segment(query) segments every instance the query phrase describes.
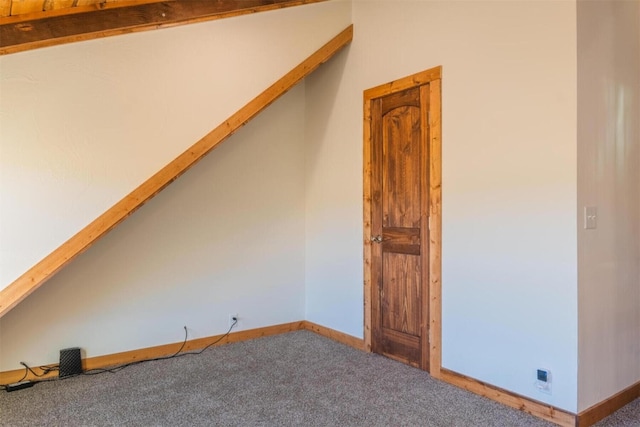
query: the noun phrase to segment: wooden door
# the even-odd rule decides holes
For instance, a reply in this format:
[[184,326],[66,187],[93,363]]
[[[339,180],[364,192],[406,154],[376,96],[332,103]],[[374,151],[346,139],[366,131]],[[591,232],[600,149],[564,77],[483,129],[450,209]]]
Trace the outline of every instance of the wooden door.
[[372,331],[371,350],[403,362],[426,370],[429,366],[429,345],[428,340],[429,312],[429,125],[428,120],[430,93],[429,83],[425,83],[370,100],[371,171],[371,313]]

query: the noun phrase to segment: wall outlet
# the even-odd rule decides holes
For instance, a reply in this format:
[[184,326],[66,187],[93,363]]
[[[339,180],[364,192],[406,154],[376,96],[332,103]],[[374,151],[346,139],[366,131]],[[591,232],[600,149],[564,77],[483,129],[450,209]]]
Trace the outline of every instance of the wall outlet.
[[229,322],[228,324],[229,328],[236,327],[236,329],[239,323],[239,317],[237,313],[235,314],[229,314]]
[[535,385],[538,390],[543,393],[548,394],[552,394],[551,379],[551,372],[547,369],[536,369],[536,380]]

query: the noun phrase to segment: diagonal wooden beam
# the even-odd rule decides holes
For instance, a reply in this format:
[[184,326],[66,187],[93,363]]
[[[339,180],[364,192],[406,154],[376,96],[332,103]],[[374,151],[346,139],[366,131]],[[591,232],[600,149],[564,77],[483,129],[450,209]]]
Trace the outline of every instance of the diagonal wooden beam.
[[120,2],[102,2],[97,4],[14,16],[0,17],[0,55],[14,53],[44,47],[117,35],[212,20],[318,2],[326,0],[144,0],[132,0]]
[[252,100],[154,175],[43,259],[0,292],[0,318],[4,315],[71,261],[186,171],[218,145],[343,48],[353,39],[353,25],[344,30]]

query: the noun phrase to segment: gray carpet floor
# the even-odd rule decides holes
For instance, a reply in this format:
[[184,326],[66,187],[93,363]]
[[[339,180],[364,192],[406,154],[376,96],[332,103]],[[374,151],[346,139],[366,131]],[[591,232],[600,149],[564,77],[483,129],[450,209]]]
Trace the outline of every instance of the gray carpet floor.
[[[426,373],[377,355],[362,352],[306,331],[291,333],[211,348],[202,354],[140,364],[115,373],[79,377],[39,384],[31,388],[10,393],[0,392],[0,425],[7,426],[371,426],[551,426],[547,422],[433,379]],[[599,427],[624,426],[640,426],[640,399],[636,401],[599,423]]]

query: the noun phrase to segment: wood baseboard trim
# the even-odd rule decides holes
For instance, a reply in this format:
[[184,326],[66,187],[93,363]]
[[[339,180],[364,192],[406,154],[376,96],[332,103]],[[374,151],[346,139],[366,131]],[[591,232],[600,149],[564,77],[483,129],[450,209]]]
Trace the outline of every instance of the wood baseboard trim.
[[592,425],[610,415],[640,397],[640,381],[617,393],[605,400],[592,406],[578,414],[576,418],[576,427],[587,427]]
[[505,405],[522,411],[564,427],[574,427],[576,422],[576,415],[556,408],[550,405],[530,399],[452,371],[442,368],[438,378],[446,382],[476,394],[490,399]]
[[365,344],[363,339],[357,338],[348,334],[325,327],[309,321],[303,321],[303,329],[307,330],[340,343],[350,346],[359,350],[365,351]]
[[[533,400],[452,371],[442,368],[436,378],[471,392],[562,426],[571,427],[587,427],[610,415],[627,404],[640,397],[640,382],[637,383],[576,415],[541,402]],[[215,346],[217,346],[301,330],[306,330],[362,351],[366,351],[364,340],[306,320],[235,332],[220,340]],[[83,359],[83,369],[88,370],[106,368],[132,362],[147,360],[172,355],[182,346],[182,342],[164,345]],[[220,339],[224,334],[186,341],[183,351],[193,351],[202,349]],[[19,381],[24,375],[24,369],[0,372],[0,384],[9,384]],[[44,379],[58,377],[55,371],[39,377],[30,374],[24,379],[31,380]]]
[[[303,320],[294,322],[235,332],[223,338],[224,334],[190,340],[186,342],[182,351],[197,351],[219,340],[214,346],[217,346],[301,330],[307,330],[322,336],[363,351],[365,349],[363,340],[341,332],[307,321]],[[82,361],[84,370],[103,369],[133,362],[148,360],[172,355],[182,346],[182,342],[169,344],[101,356],[86,358]],[[10,371],[0,372],[0,384],[10,384],[21,380],[25,372],[24,368]],[[58,377],[57,371],[53,371],[38,378],[30,373],[24,380],[39,380]],[[55,362],[49,366],[56,366]]]
[[[305,320],[282,324],[235,332],[223,338],[224,334],[190,340],[187,341],[182,351],[193,351],[202,349],[220,339],[214,346],[219,346],[232,343],[305,329]],[[141,349],[83,359],[83,370],[87,370],[107,368],[128,363],[147,360],[172,355],[180,349],[182,342],[174,343]],[[10,384],[22,380],[26,369],[19,369],[10,371],[0,372],[0,384]],[[41,377],[37,377],[30,373],[24,380],[39,380],[58,377],[58,371],[53,371]],[[58,364],[50,364],[55,367]]]

